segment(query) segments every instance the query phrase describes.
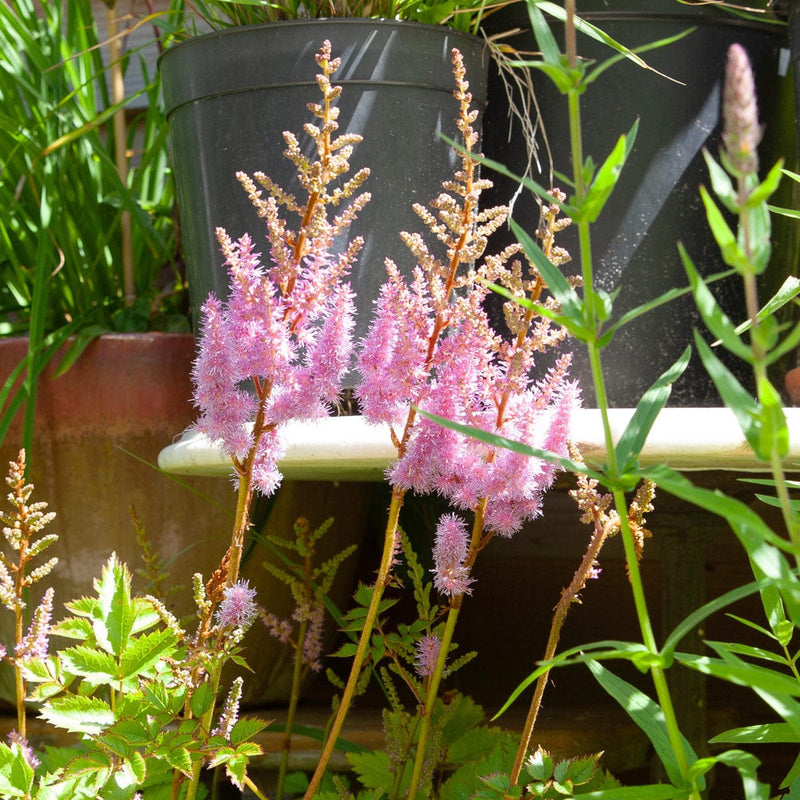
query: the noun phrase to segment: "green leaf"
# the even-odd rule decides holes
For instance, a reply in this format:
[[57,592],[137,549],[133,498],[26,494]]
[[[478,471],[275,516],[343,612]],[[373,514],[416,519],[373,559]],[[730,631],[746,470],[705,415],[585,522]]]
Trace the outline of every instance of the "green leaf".
[[783,673],[762,666],[741,661],[729,662],[722,659],[683,653],[676,653],[675,657],[677,661],[701,673],[723,679],[735,684],[765,691],[771,694],[780,694],[790,696],[800,696],[800,683],[795,679]]
[[[781,286],[778,290],[757,313],[756,317],[759,322],[772,315],[785,305],[796,297],[800,292],[800,278],[791,275],[786,278]],[[735,328],[735,333],[740,334],[750,329],[752,323],[752,319],[747,319]],[[714,342],[715,345],[720,342]]]
[[[575,21],[576,29],[583,34],[595,40],[604,44],[622,56],[630,60],[641,68],[657,72],[651,67],[633,50],[614,39],[601,29],[576,14]],[[563,6],[546,0],[534,0],[537,6],[560,21],[566,22],[566,12]],[[668,39],[663,42],[673,41]],[[682,35],[674,38],[682,38]]]
[[129,642],[125,648],[120,659],[120,665],[121,677],[126,680],[147,675],[158,662],[170,657],[174,654],[176,642],[175,634],[166,628],[149,634],[144,634]]
[[721,308],[696,269],[685,248],[679,244],[679,253],[689,280],[696,305],[706,325],[715,337],[729,350],[747,363],[753,364],[753,356],[751,350],[737,335],[735,326]]
[[771,168],[764,180],[755,187],[747,196],[744,207],[751,208],[762,205],[778,188],[784,173],[783,166],[783,160],[781,159]]
[[99,698],[84,696],[54,697],[41,708],[39,715],[52,724],[73,733],[83,733],[91,735],[98,735],[115,722],[115,716],[109,705]]
[[121,655],[127,646],[135,618],[131,596],[131,576],[126,566],[117,560],[116,553],[112,555],[102,571],[100,579],[95,582],[95,587],[98,593],[98,604],[93,624],[96,637],[99,645],[117,657]]
[[81,677],[89,683],[95,685],[112,684],[118,682],[120,678],[117,662],[112,655],[103,651],[84,645],[65,649],[61,653],[61,659],[64,669],[68,672]]
[[800,596],[795,575],[777,545],[785,544],[769,527],[760,516],[742,502],[721,493],[693,485],[686,477],[662,464],[642,470],[642,474],[654,480],[661,490],[668,492],[727,520],[749,557],[754,576],[758,580],[767,579],[767,589],[774,587],[779,591],[793,622],[800,623]]
[[770,793],[770,789],[768,785],[762,783],[757,780],[757,770],[760,763],[758,759],[751,754],[742,751],[732,750],[718,755],[697,760],[690,768],[690,776],[700,778],[717,764],[723,764],[737,770],[740,774],[744,790],[745,800],[768,800]]
[[16,743],[9,746],[4,743],[0,743],[0,796],[7,798],[21,797],[25,798],[30,797],[34,779],[34,771],[30,766],[20,746]]
[[192,758],[189,750],[181,745],[168,749],[163,753],[166,760],[172,768],[179,771],[188,776],[192,775]]
[[774,452],[780,459],[785,458],[789,451],[789,431],[780,396],[769,380],[765,377],[761,377],[758,382],[757,389],[759,403],[758,416],[758,446],[755,454],[767,461]]
[[141,785],[145,780],[147,772],[145,759],[143,755],[137,751],[134,751],[128,760],[128,765],[137,785]]
[[687,795],[687,789],[666,784],[651,784],[634,786],[618,787],[590,792],[580,792],[579,797],[583,800],[684,800]]
[[562,73],[565,71],[561,59],[560,49],[547,21],[539,8],[541,3],[530,1],[527,5],[531,28],[545,63],[553,67],[558,67]]
[[592,224],[597,220],[614,188],[627,158],[631,151],[638,129],[638,119],[633,125],[627,135],[621,135],[615,146],[598,171],[589,189],[578,215],[576,221],[585,220]]
[[580,334],[585,330],[584,309],[582,301],[559,268],[552,263],[534,240],[514,219],[510,217],[509,225],[513,233],[523,247],[525,253],[534,265],[542,277],[548,289],[557,300],[561,308],[559,322],[580,338]]
[[193,691],[190,701],[190,705],[192,712],[195,717],[200,718],[211,709],[215,699],[213,690],[209,681],[207,680],[202,683]]
[[738,193],[728,172],[710,155],[706,149],[703,149],[703,155],[708,169],[713,191],[729,211],[733,214],[737,214],[739,210]]
[[710,227],[718,246],[724,262],[742,274],[746,274],[751,268],[750,260],[742,249],[736,237],[717,206],[706,189],[701,186],[700,191],[701,197],[705,206],[707,219]]
[[[676,786],[685,785],[668,733],[662,709],[646,695],[631,684],[615,675],[595,661],[588,661],[587,665],[597,681],[620,705],[649,738],[671,782]],[[682,738],[684,749],[690,761],[696,760],[696,756],[686,738]],[[700,781],[700,786],[704,789],[704,782]]]
[[[360,753],[347,753],[347,759],[358,777],[360,783],[366,788],[381,789],[389,793],[393,787],[395,778],[393,771],[390,771],[389,756],[385,751],[369,751]],[[402,776],[398,782],[397,788],[400,793],[410,784],[413,762],[407,761],[404,766]]]
[[769,723],[736,728],[725,731],[709,739],[709,743],[720,743],[731,744],[742,743],[751,744],[774,743],[800,743],[800,735],[786,723]]
[[230,737],[230,741],[232,745],[236,746],[249,740],[267,726],[265,721],[255,718],[240,718],[234,725],[231,731]]
[[691,349],[687,348],[677,361],[657,379],[641,398],[625,430],[618,441],[615,450],[619,469],[623,473],[634,468],[640,453],[658,415],[667,402],[672,390],[672,385],[683,373],[688,365],[691,355]]
[[665,660],[669,661],[682,638],[700,627],[703,621],[718,611],[755,593],[768,585],[769,581],[765,579],[757,582],[752,582],[728,592],[708,602],[690,614],[680,623],[676,627],[667,638],[660,652]]
[[695,344],[705,369],[711,378],[724,403],[734,414],[745,438],[755,453],[759,443],[759,434],[757,420],[758,409],[754,400],[730,371],[713,352],[696,330],[694,336]]
[[425,411],[415,406],[419,414],[434,421],[443,426],[454,430],[494,446],[501,447],[529,456],[539,458],[559,466],[564,470],[587,475],[602,482],[606,482],[606,476],[599,472],[589,469],[584,465],[549,451],[534,447],[467,425],[455,422]]

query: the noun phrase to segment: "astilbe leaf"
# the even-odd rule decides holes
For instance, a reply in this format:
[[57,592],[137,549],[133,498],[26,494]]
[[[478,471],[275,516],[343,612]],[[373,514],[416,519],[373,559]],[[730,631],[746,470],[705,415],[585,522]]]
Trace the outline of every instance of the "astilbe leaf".
[[40,716],[56,727],[63,728],[69,732],[96,735],[102,732],[115,722],[115,715],[108,703],[96,697],[74,695],[57,697],[46,702],[40,710]]

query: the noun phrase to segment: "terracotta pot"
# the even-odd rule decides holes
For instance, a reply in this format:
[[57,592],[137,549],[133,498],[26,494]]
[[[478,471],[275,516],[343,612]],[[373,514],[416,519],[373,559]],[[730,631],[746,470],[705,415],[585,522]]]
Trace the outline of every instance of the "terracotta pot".
[[[39,385],[34,446],[28,458],[35,499],[44,500],[58,516],[49,528],[61,538],[48,552],[60,558],[52,575],[56,602],[55,619],[61,618],[62,603],[92,591],[92,581],[113,551],[135,571],[144,566],[129,513],[133,506],[159,556],[166,561],[170,584],[186,587],[168,602],[179,615],[192,613],[191,578],[196,571],[208,577],[222,557],[229,541],[236,496],[231,482],[220,478],[171,478],[155,469],[158,452],[194,420],[190,374],[195,342],[190,334],[108,334],[93,342],[65,374],[55,379],[49,367]],[[286,482],[275,498],[263,531],[291,538],[294,518],[305,514],[315,526],[331,515],[339,520],[328,533],[328,555],[346,546],[336,539],[336,530],[345,531],[351,543],[364,533],[367,484],[355,484],[337,490],[330,484],[301,484]],[[286,695],[290,677],[288,652],[258,625],[248,634],[246,656],[256,674],[246,679],[246,693],[249,703],[276,702]],[[288,589],[268,576],[261,563],[272,555],[263,545],[254,545],[242,574],[258,589],[258,601],[280,616],[290,616],[293,606]],[[8,375],[26,354],[26,339],[0,339],[0,376]],[[3,466],[18,454],[21,438],[21,420],[17,418],[0,450]],[[348,575],[344,566],[336,599],[343,606],[351,590],[353,564]],[[0,614],[2,641],[8,644],[11,633],[10,614]],[[2,695],[11,697],[11,671],[0,673]],[[35,603],[46,587],[44,581],[31,590]],[[135,575],[135,589],[147,591],[146,580]]]

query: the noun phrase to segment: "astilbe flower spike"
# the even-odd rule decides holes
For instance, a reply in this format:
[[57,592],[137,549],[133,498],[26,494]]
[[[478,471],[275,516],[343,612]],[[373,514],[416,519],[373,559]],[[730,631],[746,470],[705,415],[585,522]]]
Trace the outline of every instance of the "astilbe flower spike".
[[[336,137],[338,109],[333,105],[341,90],[330,82],[341,61],[331,58],[330,43],[325,41],[317,57],[322,103],[308,105],[319,124],[307,124],[304,131],[315,142],[317,158],[303,156],[295,134],[285,131],[286,157],[294,164],[306,198],[295,198],[262,173],[237,176],[266,226],[267,257],[263,259],[248,233],[235,240],[222,228],[216,231],[229,276],[229,293],[226,301],[211,295],[203,306],[198,356],[193,369],[194,400],[200,412],[195,428],[217,442],[232,462],[240,496],[228,567],[228,585],[236,583],[253,490],[270,496],[282,481],[277,463],[285,451],[280,432],[287,420],[322,418],[337,400],[351,361],[354,308],[353,295],[346,278],[364,242],[356,236],[342,252],[334,252],[335,239],[343,234],[369,199],[368,193],[356,194],[370,171],[363,169],[331,191],[328,186],[349,170],[349,159],[360,136],[349,134]],[[293,215],[300,221],[294,231],[287,219]]]
[[[532,265],[526,272],[520,261],[521,246],[512,246],[496,257],[482,258],[489,237],[507,220],[507,207],[479,210],[479,196],[492,183],[478,177],[475,149],[479,140],[473,124],[477,118],[459,52],[454,51],[455,96],[459,104],[458,127],[462,136],[461,167],[429,207],[413,206],[445,255],[438,256],[419,233],[403,233],[402,238],[417,263],[407,285],[394,261],[386,260],[388,279],[376,304],[375,315],[356,357],[362,380],[355,391],[363,414],[369,422],[388,424],[398,457],[387,473],[393,490],[381,565],[349,679],[323,755],[305,796],[310,799],[316,791],[349,702],[351,686],[360,670],[383,589],[388,584],[397,546],[397,516],[406,491],[435,492],[475,518],[471,537],[454,516],[442,520],[434,554],[436,587],[450,596],[450,614],[456,615],[464,596],[470,591],[470,573],[476,554],[496,532],[508,536],[540,512],[542,493],[551,485],[556,470],[548,463],[485,444],[418,415],[417,409],[566,456],[570,414],[580,404],[578,387],[568,380],[569,356],[563,356],[537,384],[530,377],[536,354],[558,343],[566,334],[533,307],[506,311],[511,336],[495,332],[484,307],[490,281],[507,287],[515,296],[552,306],[554,301],[543,299],[544,283]],[[436,665],[430,675],[409,798],[413,799],[422,778],[433,704],[451,643],[455,615],[447,623]],[[549,238],[544,254],[557,264],[566,258],[552,243],[552,234],[568,223],[557,220],[558,205],[554,202],[543,218]],[[460,541],[456,548],[445,546],[451,539]]]

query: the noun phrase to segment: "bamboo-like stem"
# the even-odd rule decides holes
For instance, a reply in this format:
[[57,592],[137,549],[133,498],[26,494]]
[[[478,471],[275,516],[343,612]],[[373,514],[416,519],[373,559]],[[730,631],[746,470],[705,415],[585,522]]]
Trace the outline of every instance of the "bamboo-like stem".
[[[107,6],[107,24],[109,43],[109,72],[111,84],[111,96],[113,105],[120,106],[113,115],[112,120],[114,135],[115,164],[120,182],[125,189],[128,184],[127,129],[125,110],[121,105],[125,99],[124,77],[122,65],[122,49],[118,23],[117,4],[113,2]],[[136,295],[130,211],[123,207],[120,214],[121,256],[122,260],[124,303],[127,307],[134,303]]]

